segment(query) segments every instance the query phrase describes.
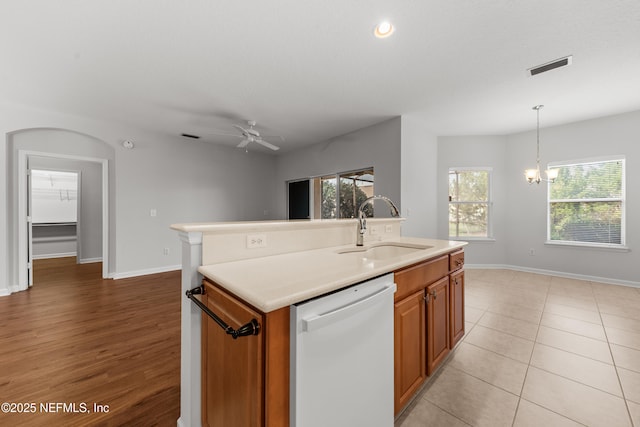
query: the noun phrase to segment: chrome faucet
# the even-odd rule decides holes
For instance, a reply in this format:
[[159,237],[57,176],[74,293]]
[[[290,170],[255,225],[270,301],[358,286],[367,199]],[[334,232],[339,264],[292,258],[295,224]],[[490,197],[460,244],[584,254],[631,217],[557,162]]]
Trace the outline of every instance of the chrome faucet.
[[384,200],[388,204],[391,209],[391,214],[395,217],[399,217],[400,215],[398,208],[395,205],[390,199],[384,196],[379,195],[375,195],[368,198],[362,202],[358,210],[358,225],[357,241],[356,246],[363,246],[363,240],[366,229],[366,217],[364,212],[364,208],[367,204],[371,204],[375,200]]

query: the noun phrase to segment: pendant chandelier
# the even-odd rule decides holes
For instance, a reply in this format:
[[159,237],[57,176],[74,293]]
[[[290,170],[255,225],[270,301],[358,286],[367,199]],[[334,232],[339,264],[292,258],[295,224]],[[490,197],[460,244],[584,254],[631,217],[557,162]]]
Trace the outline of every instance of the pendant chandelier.
[[525,170],[525,176],[529,184],[536,183],[538,184],[542,181],[549,182],[553,183],[558,175],[558,169],[551,169],[545,170],[546,179],[541,178],[540,165],[540,136],[539,115],[540,109],[544,107],[543,105],[538,105],[531,108],[537,112],[537,144],[536,169],[529,169]]

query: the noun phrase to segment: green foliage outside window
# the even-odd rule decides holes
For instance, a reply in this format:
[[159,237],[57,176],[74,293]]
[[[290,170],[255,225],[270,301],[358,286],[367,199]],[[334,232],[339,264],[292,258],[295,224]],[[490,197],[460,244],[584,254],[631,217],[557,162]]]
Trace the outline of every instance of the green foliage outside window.
[[623,244],[623,191],[624,161],[620,160],[596,162],[557,166],[559,170],[558,177],[554,183],[549,185],[549,239],[553,241],[563,241],[605,244]]
[[[340,181],[340,206],[337,218],[353,218],[357,217],[357,210],[361,203],[368,198],[367,194],[358,186],[354,184],[352,180],[342,178]],[[335,179],[322,181],[322,218],[336,218],[336,190]],[[373,216],[373,209],[371,205],[368,205],[363,209],[368,218]]]
[[489,237],[489,170],[449,170],[449,237]]

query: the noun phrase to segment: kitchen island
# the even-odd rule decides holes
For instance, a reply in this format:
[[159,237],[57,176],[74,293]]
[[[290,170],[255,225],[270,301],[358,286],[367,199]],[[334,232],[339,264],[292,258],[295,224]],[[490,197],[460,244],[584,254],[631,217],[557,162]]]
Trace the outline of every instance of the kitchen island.
[[[202,416],[206,423],[216,425],[212,412],[223,421],[226,409],[247,415],[239,425],[289,425],[289,306],[394,271],[399,289],[395,296],[395,413],[403,408],[431,372],[464,333],[462,249],[465,243],[401,236],[401,218],[370,219],[363,247],[355,247],[357,220],[248,222],[173,225],[183,240],[183,292],[201,286],[204,278],[205,294],[202,299],[236,329],[254,317],[261,326],[256,336],[238,338],[242,345],[215,345],[216,340],[232,338],[211,330],[218,327],[212,322],[204,322],[200,309],[183,296],[182,306],[181,416],[177,423],[182,426],[200,425]],[[211,367],[236,360],[242,367],[227,366],[222,371]],[[231,389],[209,388],[205,385],[212,381]],[[220,353],[220,347],[236,349],[229,354]],[[227,371],[233,371],[234,379],[224,378]]]

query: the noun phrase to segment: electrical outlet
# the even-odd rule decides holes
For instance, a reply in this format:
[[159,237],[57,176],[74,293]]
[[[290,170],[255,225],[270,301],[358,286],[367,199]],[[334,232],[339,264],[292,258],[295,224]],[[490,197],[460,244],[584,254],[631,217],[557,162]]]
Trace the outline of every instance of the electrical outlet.
[[169,255],[170,251],[170,249],[168,248],[164,248],[163,253],[165,255]]
[[529,251],[529,255],[531,256],[535,256],[535,250],[534,248],[530,248]]
[[267,242],[266,235],[264,234],[255,234],[251,235],[247,235],[247,247],[248,249],[259,248],[263,248],[267,247]]
[[150,212],[150,216],[152,217],[156,217],[157,215],[157,210],[155,209],[151,209]]
[[393,230],[392,226],[393,225],[389,224],[385,226],[385,233],[391,233]]

